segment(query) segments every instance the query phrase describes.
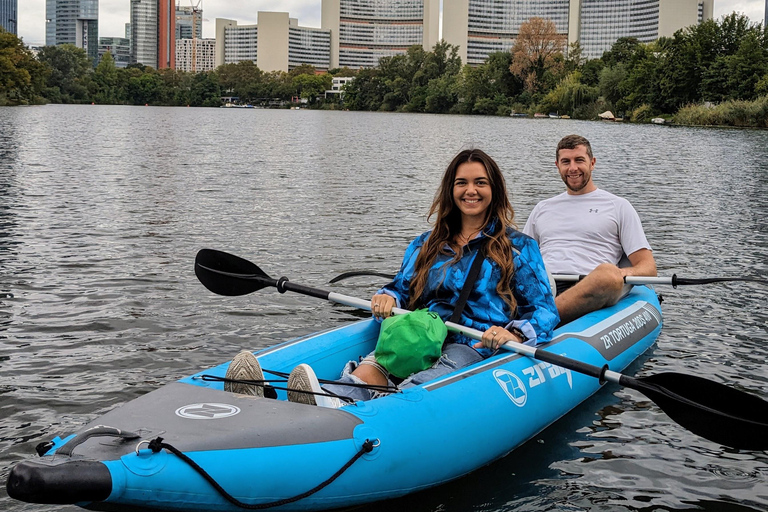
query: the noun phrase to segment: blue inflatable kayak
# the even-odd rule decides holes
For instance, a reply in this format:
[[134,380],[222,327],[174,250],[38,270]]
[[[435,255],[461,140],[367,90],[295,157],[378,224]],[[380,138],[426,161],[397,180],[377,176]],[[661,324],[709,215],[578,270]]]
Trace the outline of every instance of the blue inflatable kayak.
[[[39,445],[40,457],[22,461],[12,469],[7,486],[10,497],[33,503],[75,504],[96,510],[189,510],[234,511],[244,509],[237,504],[274,506],[276,510],[325,510],[397,497],[451,481],[507,455],[599,390],[600,382],[595,378],[505,350],[490,358],[430,382],[382,398],[331,409],[287,402],[284,390],[277,390],[277,399],[248,397],[223,391],[223,383],[202,376],[224,377],[229,362],[167,385],[107,413],[78,432]],[[623,370],[654,343],[662,327],[662,315],[655,291],[638,285],[615,306],[589,314],[556,330],[554,339],[540,349],[615,371]],[[264,369],[286,373],[300,363],[309,363],[321,379],[335,379],[346,362],[369,353],[376,346],[379,324],[368,319],[286,342],[256,353]],[[478,429],[479,425],[505,425],[509,428]]]

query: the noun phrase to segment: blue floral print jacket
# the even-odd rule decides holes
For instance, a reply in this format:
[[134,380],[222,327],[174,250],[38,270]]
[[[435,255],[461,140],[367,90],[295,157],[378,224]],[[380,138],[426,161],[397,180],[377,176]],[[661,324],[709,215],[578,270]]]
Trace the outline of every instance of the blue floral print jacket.
[[[559,318],[538,244],[530,237],[510,228],[507,233],[512,245],[514,257],[514,271],[511,289],[517,302],[516,311],[512,312],[495,290],[500,278],[500,270],[497,264],[487,257],[483,263],[473,289],[468,298],[459,323],[483,332],[494,325],[520,329],[527,336],[526,345],[540,344],[551,340],[553,330],[559,322]],[[423,305],[432,311],[437,312],[444,321],[449,320],[453,312],[453,306],[458,300],[471,265],[486,236],[484,232],[469,243],[459,261],[451,265],[453,252],[448,248],[450,255],[440,254],[429,272],[428,280],[422,298]],[[402,266],[392,282],[378,291],[395,297],[398,307],[407,307],[410,297],[409,287],[418,253],[432,231],[421,235],[411,242],[404,255]],[[477,342],[459,333],[449,333],[449,340],[471,346]],[[479,353],[486,357],[493,353],[488,349],[478,349]],[[492,222],[487,229],[492,231],[497,223]]]

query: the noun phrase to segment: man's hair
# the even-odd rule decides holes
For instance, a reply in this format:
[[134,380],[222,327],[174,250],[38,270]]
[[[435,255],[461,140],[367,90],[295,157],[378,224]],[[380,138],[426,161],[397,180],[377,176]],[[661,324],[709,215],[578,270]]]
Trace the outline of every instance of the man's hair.
[[564,149],[572,150],[581,145],[585,147],[588,155],[590,159],[593,158],[593,155],[590,143],[585,137],[575,134],[571,134],[573,135],[568,135],[562,138],[558,144],[556,152],[556,160],[559,160],[559,150]]

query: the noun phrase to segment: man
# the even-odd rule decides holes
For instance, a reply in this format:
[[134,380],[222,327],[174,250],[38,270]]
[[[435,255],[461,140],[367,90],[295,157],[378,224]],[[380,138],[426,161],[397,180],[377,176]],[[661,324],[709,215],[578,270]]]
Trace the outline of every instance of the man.
[[526,222],[523,232],[538,241],[547,270],[553,274],[576,274],[587,276],[577,283],[559,283],[555,301],[563,324],[592,311],[615,304],[622,295],[625,276],[656,276],[656,264],[637,213],[628,201],[598,188],[591,178],[596,162],[588,139],[577,135],[568,135],[559,142],[556,153],[556,166],[567,188],[566,192],[537,204]]

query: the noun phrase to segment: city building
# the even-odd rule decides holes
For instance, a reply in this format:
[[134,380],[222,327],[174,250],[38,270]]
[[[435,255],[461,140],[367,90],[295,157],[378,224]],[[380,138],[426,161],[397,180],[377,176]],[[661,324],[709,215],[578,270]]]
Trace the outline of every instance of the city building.
[[510,51],[519,32],[520,25],[533,17],[545,18],[553,21],[559,34],[568,34],[570,12],[572,0],[443,0],[443,38],[448,44],[459,46],[459,54],[463,62],[472,65],[482,64],[489,54],[500,51]]
[[238,25],[238,21],[220,18],[215,19],[216,37],[215,66],[246,61],[257,62],[258,32],[258,25]]
[[343,87],[348,83],[352,82],[356,77],[332,77],[332,86],[330,90],[325,90],[325,98],[327,99],[334,96],[338,96],[339,98],[343,98],[344,92]]
[[[287,12],[266,12],[260,11],[257,15],[257,24],[239,26],[235,20],[216,18],[216,51],[215,66],[249,60],[256,63],[262,71],[289,71],[304,64],[312,65],[319,71],[326,71],[330,64],[331,34],[329,30],[299,26],[297,18],[290,18]],[[259,52],[259,47],[269,50]]]
[[215,53],[216,43],[215,39],[180,39],[176,41],[176,69],[180,71],[191,72],[200,72],[211,71],[215,69]]
[[198,39],[202,38],[202,29],[203,13],[202,9],[191,5],[187,6],[179,5],[176,6],[176,20],[175,35],[176,39],[193,39],[193,36]]
[[489,54],[496,51],[507,51],[512,48],[521,24],[534,16],[554,21],[557,32],[562,35],[568,44],[579,42],[583,57],[591,59],[598,58],[621,37],[634,37],[645,44],[663,36],[670,36],[680,29],[712,18],[714,0],[444,0],[443,11],[443,39],[453,45],[457,45],[463,62],[475,65],[483,63]]
[[377,66],[380,58],[405,53],[412,45],[420,45],[426,50],[431,50],[438,41],[439,33],[439,0],[322,0],[321,15],[321,27],[331,32],[330,68],[340,67],[359,68]]
[[158,69],[175,68],[175,0],[131,0],[131,22],[130,20],[132,62],[147,65]]
[[109,52],[113,58],[115,63],[115,66],[119,68],[124,68],[131,63],[131,52],[130,39],[119,37],[99,37],[99,61],[105,53]]
[[87,55],[96,63],[98,58],[98,0],[46,0],[46,45],[52,45],[71,44],[86,51]]
[[0,0],[0,28],[15,35],[18,33],[17,20],[18,5],[18,0]]

